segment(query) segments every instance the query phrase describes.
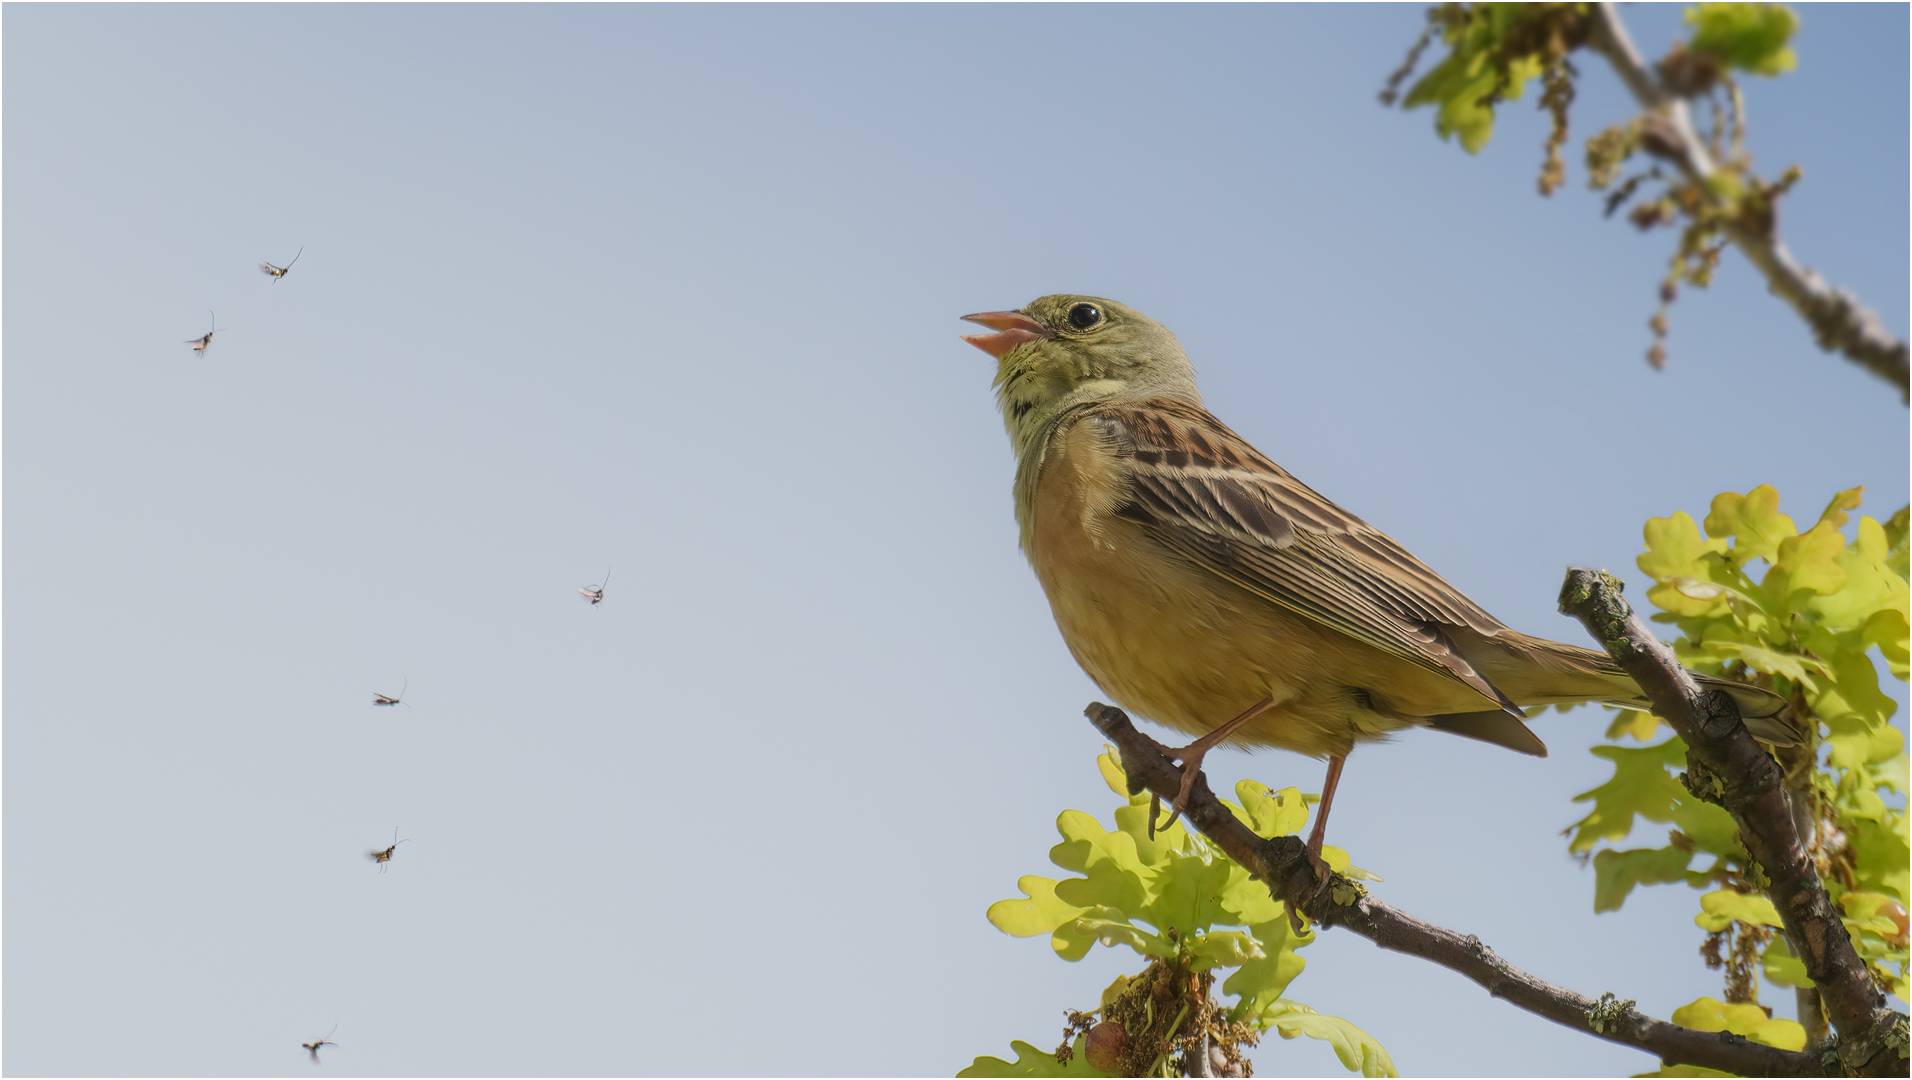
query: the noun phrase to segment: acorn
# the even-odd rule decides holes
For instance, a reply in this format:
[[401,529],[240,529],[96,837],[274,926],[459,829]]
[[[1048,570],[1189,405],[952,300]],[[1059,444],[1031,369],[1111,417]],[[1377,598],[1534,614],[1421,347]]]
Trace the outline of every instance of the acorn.
[[1105,1021],[1094,1026],[1088,1031],[1085,1042],[1085,1057],[1092,1067],[1102,1072],[1113,1073],[1120,1071],[1120,1058],[1126,1045],[1126,1030],[1119,1022]]

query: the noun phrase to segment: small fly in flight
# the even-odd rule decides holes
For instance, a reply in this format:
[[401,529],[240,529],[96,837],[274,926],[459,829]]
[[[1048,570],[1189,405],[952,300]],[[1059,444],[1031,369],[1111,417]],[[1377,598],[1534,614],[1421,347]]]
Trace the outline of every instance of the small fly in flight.
[[[215,333],[219,332],[224,329],[215,327],[209,330],[205,335],[192,339],[188,339],[184,342],[192,346],[194,352],[204,355]],[[216,315],[210,322],[216,324]],[[213,314],[209,310],[209,315]]]
[[405,842],[409,842],[409,838],[402,840],[397,839],[398,827],[394,827],[394,843],[384,849],[377,849],[368,851],[368,855],[380,868],[380,873],[384,872],[386,864],[392,860],[397,846]]
[[300,1044],[308,1053],[314,1065],[321,1064],[318,1054],[319,1048],[326,1045],[339,1045],[330,1040],[330,1035],[336,1032],[337,1024],[335,1023],[334,1028],[328,1033],[326,1037],[312,1042]]
[[278,266],[269,262],[261,261],[259,265],[261,271],[276,280],[285,276],[302,253],[303,248],[301,247],[293,260],[284,266]]
[[588,600],[593,607],[602,603],[611,570],[607,567],[607,572],[603,583],[595,586],[582,587],[577,590],[579,594]]
[[409,704],[403,701],[404,694],[408,688],[408,676],[401,688],[401,694],[395,697],[375,692],[375,699],[373,703],[376,706],[393,706],[404,704],[409,708]]

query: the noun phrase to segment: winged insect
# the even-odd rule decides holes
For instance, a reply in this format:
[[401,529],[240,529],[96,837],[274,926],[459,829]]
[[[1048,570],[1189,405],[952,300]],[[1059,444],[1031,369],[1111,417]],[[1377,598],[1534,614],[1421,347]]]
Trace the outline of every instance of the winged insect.
[[403,702],[403,697],[408,687],[408,676],[398,696],[392,696],[376,692],[373,704],[377,706],[385,706],[389,707],[404,704],[409,708],[409,704]]
[[330,1040],[330,1035],[336,1032],[338,1024],[335,1023],[334,1028],[322,1039],[300,1044],[308,1053],[312,1062],[316,1065],[321,1063],[318,1053],[320,1047],[327,1045],[339,1045]]
[[409,842],[409,838],[400,841],[397,837],[398,830],[395,826],[394,835],[394,842],[385,849],[376,849],[368,851],[368,856],[378,865],[382,874],[386,868],[385,864],[393,859],[396,847],[405,842]]
[[293,259],[282,267],[262,260],[259,264],[261,271],[276,280],[285,276],[302,253],[302,246]]
[[[226,328],[216,328],[216,315],[210,321],[214,324],[214,328],[209,330],[205,335],[192,339],[187,339],[184,343],[191,345],[192,349],[203,356],[208,348],[214,335]],[[209,315],[213,314],[209,310]]]
[[602,603],[611,570],[607,566],[607,571],[603,583],[593,586],[582,587],[577,590],[579,594],[588,600],[593,607]]

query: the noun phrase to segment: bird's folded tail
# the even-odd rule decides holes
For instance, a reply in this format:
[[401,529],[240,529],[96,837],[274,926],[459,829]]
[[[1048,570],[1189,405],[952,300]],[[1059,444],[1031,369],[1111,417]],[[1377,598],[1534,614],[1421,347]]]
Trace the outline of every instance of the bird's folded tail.
[[1748,684],[1706,675],[1692,674],[1703,687],[1723,692],[1734,701],[1749,732],[1760,741],[1779,746],[1795,746],[1804,740],[1806,734],[1799,727],[1785,699],[1774,693]]
[[[1652,704],[1631,677],[1606,653],[1504,630],[1485,640],[1501,652],[1499,656],[1487,650],[1477,651],[1484,674],[1523,706],[1595,701],[1619,707],[1651,711]],[[1701,686],[1723,692],[1734,701],[1749,732],[1760,741],[1779,746],[1797,745],[1807,738],[1784,698],[1772,692],[1743,682],[1691,673]]]

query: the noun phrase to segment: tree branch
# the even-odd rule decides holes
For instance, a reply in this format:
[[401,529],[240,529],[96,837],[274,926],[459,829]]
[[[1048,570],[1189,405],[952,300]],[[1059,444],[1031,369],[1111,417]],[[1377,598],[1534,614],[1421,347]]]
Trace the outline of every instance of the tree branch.
[[[1811,327],[1822,350],[1837,351],[1901,390],[1902,398],[1912,402],[1912,378],[1909,374],[1907,344],[1886,332],[1875,313],[1863,306],[1853,294],[1830,286],[1814,272],[1799,265],[1776,235],[1753,232],[1728,215],[1722,230],[1766,278],[1772,291],[1793,306]],[[1709,182],[1717,168],[1693,124],[1685,102],[1667,91],[1636,50],[1612,2],[1595,4],[1588,46],[1606,58],[1642,108],[1655,120],[1655,138],[1646,141],[1649,151],[1677,166],[1694,187],[1719,206],[1725,202]]]
[[1891,1011],[1852,944],[1836,907],[1832,904],[1799,837],[1783,786],[1782,770],[1743,727],[1736,704],[1724,693],[1702,689],[1679,664],[1671,649],[1655,637],[1621,597],[1622,583],[1604,572],[1570,568],[1560,594],[1559,610],[1578,619],[1645,692],[1657,713],[1687,744],[1688,770],[1680,780],[1697,797],[1727,809],[1739,827],[1739,838],[1767,880],[1766,892],[1783,920],[1788,942],[1816,986],[1827,1017],[1839,1032],[1838,1059],[1854,1075],[1905,1075],[1905,1017]]
[[[1695,1065],[1749,1076],[1825,1076],[1819,1054],[1785,1051],[1725,1033],[1695,1031],[1643,1015],[1608,994],[1599,1002],[1540,980],[1503,961],[1479,940],[1417,919],[1365,894],[1365,890],[1337,874],[1319,882],[1305,858],[1302,841],[1293,835],[1264,840],[1218,801],[1199,773],[1184,818],[1268,886],[1274,896],[1324,926],[1342,926],[1388,950],[1412,954],[1456,971],[1514,1005],[1568,1027],[1653,1053],[1667,1063]],[[1095,702],[1085,712],[1098,731],[1118,747],[1134,793],[1146,789],[1172,800],[1180,789],[1181,773],[1159,743],[1136,730],[1122,710]]]

